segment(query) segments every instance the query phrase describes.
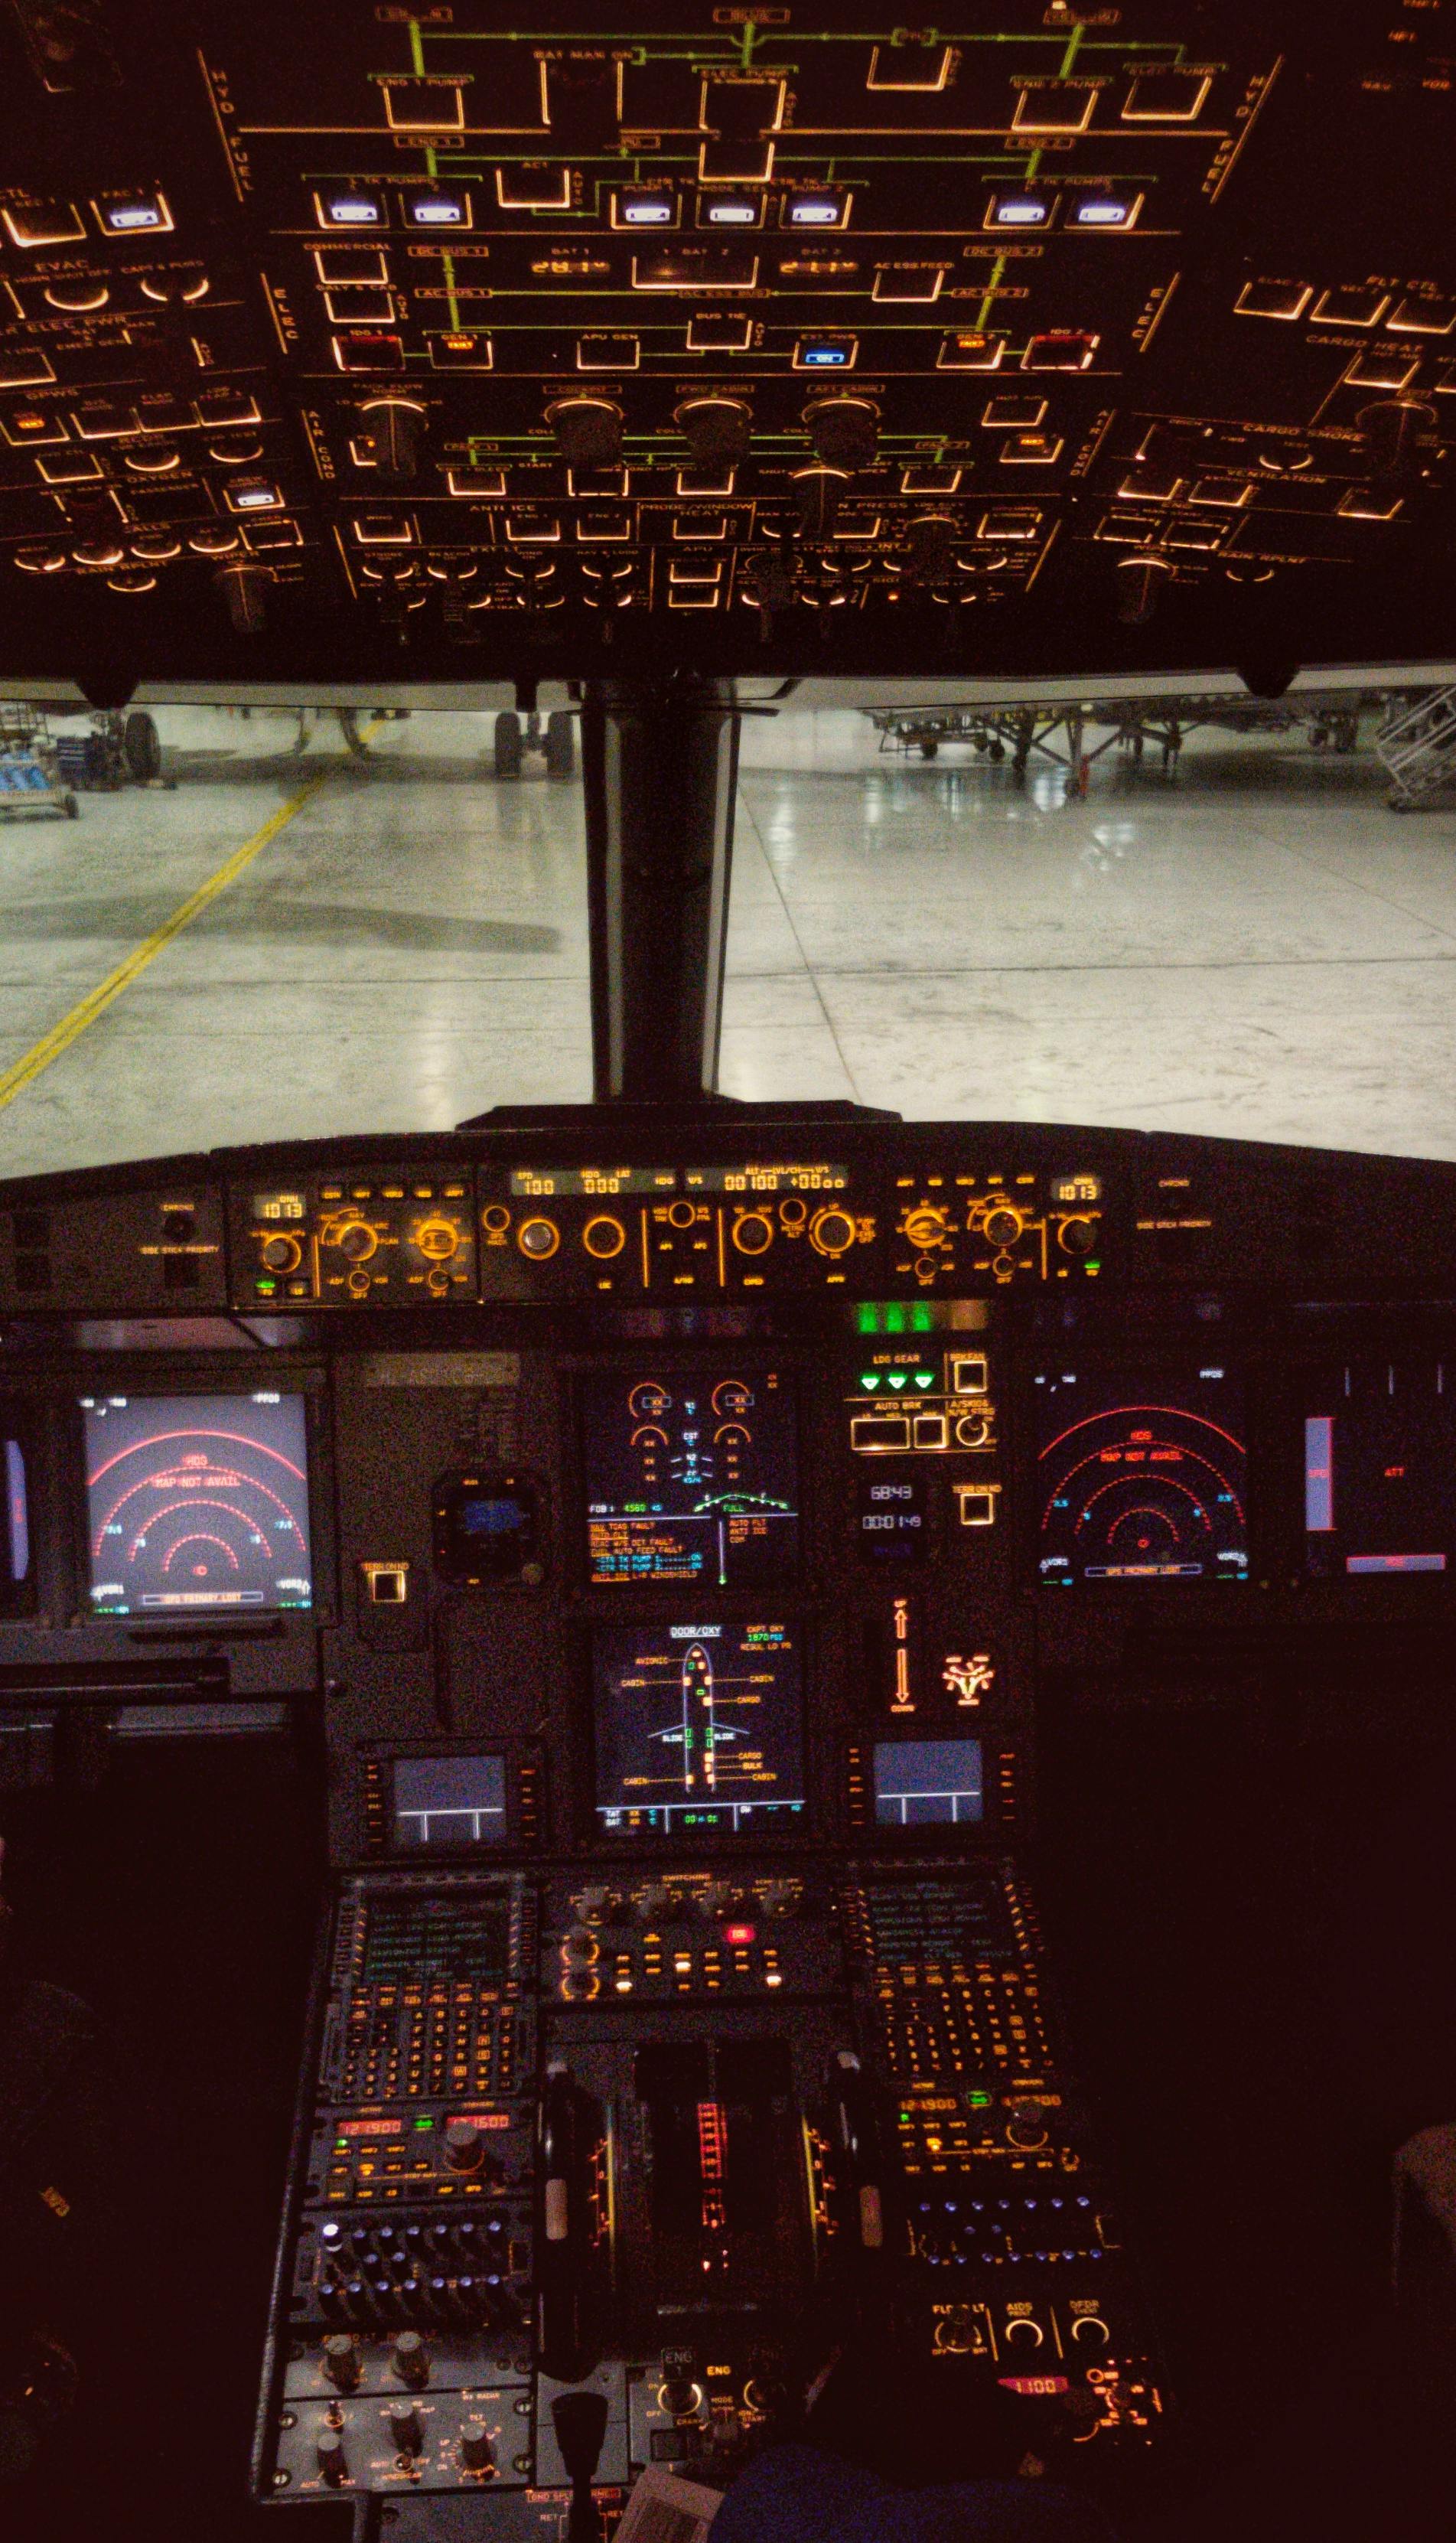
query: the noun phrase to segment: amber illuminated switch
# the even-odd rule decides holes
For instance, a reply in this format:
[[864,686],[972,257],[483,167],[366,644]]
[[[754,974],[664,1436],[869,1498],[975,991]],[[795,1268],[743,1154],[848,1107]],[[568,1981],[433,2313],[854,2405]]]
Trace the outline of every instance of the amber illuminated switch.
[[995,1523],[1001,1486],[997,1484],[962,1484],[955,1486],[960,1523],[964,1526],[989,1526]]
[[949,1392],[956,1396],[984,1395],[988,1389],[987,1361],[984,1353],[963,1354],[955,1353],[950,1356],[949,1373]]
[[359,1565],[370,1603],[383,1604],[405,1604],[409,1598],[409,1562],[388,1562],[366,1561]]

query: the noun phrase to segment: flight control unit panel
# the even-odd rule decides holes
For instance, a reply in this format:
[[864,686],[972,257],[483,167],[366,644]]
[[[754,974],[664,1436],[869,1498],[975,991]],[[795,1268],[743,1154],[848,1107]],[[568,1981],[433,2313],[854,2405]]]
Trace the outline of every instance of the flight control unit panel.
[[1042,2469],[1121,2496],[1167,2445],[1167,2378],[1036,1923],[1036,1716],[1049,1686],[1115,1689],[1157,1650],[1233,1667],[1250,1632],[1392,1633],[1447,1616],[1456,1558],[1456,1317],[1443,1289],[1456,1232],[1456,1169],[1183,1139],[1005,1124],[900,1124],[830,1106],[794,1119],[726,1109],[665,1129],[572,1113],[408,1142],[355,1139],[30,1181],[0,1188],[0,1725],[5,1774],[46,1780],[74,1747],[171,1706],[195,1731],[300,1719],[327,1754],[330,1873],[262,2374],[252,2483],[266,2502],[414,2500],[475,2499],[481,2534],[553,2543],[584,2488],[611,2524],[650,2466],[722,2485],[763,2442],[800,2429],[856,2362],[914,2398],[950,2471]]

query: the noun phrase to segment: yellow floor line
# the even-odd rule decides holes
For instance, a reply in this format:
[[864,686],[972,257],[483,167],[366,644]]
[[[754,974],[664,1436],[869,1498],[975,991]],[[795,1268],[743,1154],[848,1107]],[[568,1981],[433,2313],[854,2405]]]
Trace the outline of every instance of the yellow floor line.
[[0,1076],[0,1110],[8,1106],[83,1034],[197,915],[221,894],[336,773],[332,767],[321,770],[283,804],[268,819],[110,974]]

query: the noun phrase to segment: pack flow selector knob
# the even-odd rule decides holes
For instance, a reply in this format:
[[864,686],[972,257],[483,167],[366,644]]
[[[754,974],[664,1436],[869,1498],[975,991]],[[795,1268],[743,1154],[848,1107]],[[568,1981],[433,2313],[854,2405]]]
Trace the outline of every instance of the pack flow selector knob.
[[333,2333],[325,2337],[323,2344],[323,2371],[331,2383],[341,2392],[352,2392],[357,2388],[360,2378],[360,2360],[353,2337],[345,2333]]
[[316,2445],[316,2457],[319,2470],[324,2480],[332,2485],[341,2484],[347,2476],[347,2465],[343,2431],[326,2426],[319,2434]]
[[422,2445],[422,2428],[419,2416],[412,2404],[396,2404],[389,2412],[390,2436],[398,2454],[409,2456],[420,2452]]
[[460,2432],[459,2447],[460,2459],[468,2470],[480,2472],[493,2470],[495,2463],[495,2445],[490,2429],[480,2419],[466,2422]]

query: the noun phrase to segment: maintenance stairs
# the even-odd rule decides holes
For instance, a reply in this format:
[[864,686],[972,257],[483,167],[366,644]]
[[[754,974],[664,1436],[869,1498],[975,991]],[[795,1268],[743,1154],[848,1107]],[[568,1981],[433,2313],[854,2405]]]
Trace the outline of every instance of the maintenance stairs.
[[1425,805],[1456,785],[1456,685],[1426,691],[1415,699],[1392,701],[1393,712],[1376,738],[1377,753],[1392,781],[1391,809],[1402,811]]

